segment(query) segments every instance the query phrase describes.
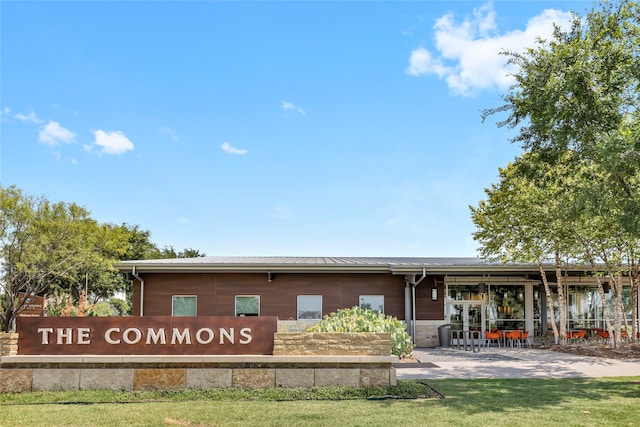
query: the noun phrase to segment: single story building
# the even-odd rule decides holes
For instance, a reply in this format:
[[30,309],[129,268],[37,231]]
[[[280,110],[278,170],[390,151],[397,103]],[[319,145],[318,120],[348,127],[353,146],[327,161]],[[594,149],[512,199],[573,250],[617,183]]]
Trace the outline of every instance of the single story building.
[[[325,315],[343,308],[359,306],[381,311],[406,322],[416,345],[420,347],[439,346],[438,327],[449,323],[452,329],[479,331],[498,329],[527,329],[533,337],[547,332],[547,301],[537,265],[492,263],[478,258],[292,257],[202,257],[198,258],[122,261],[116,267],[133,281],[133,316],[278,316],[280,331],[300,331],[315,323]],[[565,271],[568,329],[605,328],[602,310],[603,303],[594,278],[589,276],[586,269],[576,268]],[[631,321],[631,291],[623,297],[629,325]],[[556,286],[553,266],[549,265],[546,272],[552,288]],[[554,295],[557,305],[557,291]]]

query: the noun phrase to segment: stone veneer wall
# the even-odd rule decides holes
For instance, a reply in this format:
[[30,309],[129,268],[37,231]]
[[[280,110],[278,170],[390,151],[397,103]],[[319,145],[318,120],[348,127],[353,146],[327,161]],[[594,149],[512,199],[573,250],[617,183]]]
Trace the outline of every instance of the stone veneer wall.
[[18,342],[18,334],[14,333],[0,333],[0,356],[8,356],[17,354]]
[[443,321],[416,321],[416,335],[415,342],[417,347],[439,347],[439,340],[438,327],[446,323]]
[[344,355],[387,356],[391,355],[392,342],[390,333],[312,333],[275,333],[273,355]]
[[396,385],[397,381],[392,363],[390,334],[291,334],[277,333],[274,339],[274,355],[253,356],[249,355],[219,356],[44,356],[15,355],[15,348],[11,354],[0,357],[0,393],[54,390],[88,390],[92,389],[139,390],[202,389],[224,387],[255,388],[336,386],[369,387]]

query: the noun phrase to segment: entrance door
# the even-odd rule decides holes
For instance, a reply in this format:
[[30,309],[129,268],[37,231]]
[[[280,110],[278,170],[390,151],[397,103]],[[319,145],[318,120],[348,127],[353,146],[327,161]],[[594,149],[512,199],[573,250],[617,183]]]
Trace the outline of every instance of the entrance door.
[[480,340],[479,344],[482,342],[484,319],[483,303],[476,301],[456,301],[450,303],[448,307],[449,322],[451,325],[451,331],[461,330],[466,332],[473,331],[480,331]]

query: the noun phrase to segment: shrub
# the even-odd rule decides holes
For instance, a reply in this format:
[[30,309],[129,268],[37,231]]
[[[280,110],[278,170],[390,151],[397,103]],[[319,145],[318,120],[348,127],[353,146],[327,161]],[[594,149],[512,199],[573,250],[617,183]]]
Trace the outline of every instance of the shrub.
[[316,325],[308,329],[308,332],[385,332],[391,334],[392,346],[392,354],[399,356],[401,358],[411,358],[415,347],[410,336],[406,330],[406,325],[395,317],[389,316],[377,311],[373,311],[355,306],[351,308],[339,309],[336,313],[332,313],[324,316],[322,320]]

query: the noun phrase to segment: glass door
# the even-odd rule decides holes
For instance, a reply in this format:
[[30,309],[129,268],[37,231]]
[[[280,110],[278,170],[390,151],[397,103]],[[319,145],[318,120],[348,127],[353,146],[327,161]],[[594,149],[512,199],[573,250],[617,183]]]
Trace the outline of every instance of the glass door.
[[[482,344],[484,317],[484,303],[476,301],[453,301],[448,304],[448,316],[452,331],[454,331],[453,335],[453,339],[462,339],[464,335],[471,337],[470,332],[479,331],[479,335],[473,335],[476,344]],[[459,336],[455,331],[462,331],[462,335]],[[451,344],[457,344],[455,341]]]

